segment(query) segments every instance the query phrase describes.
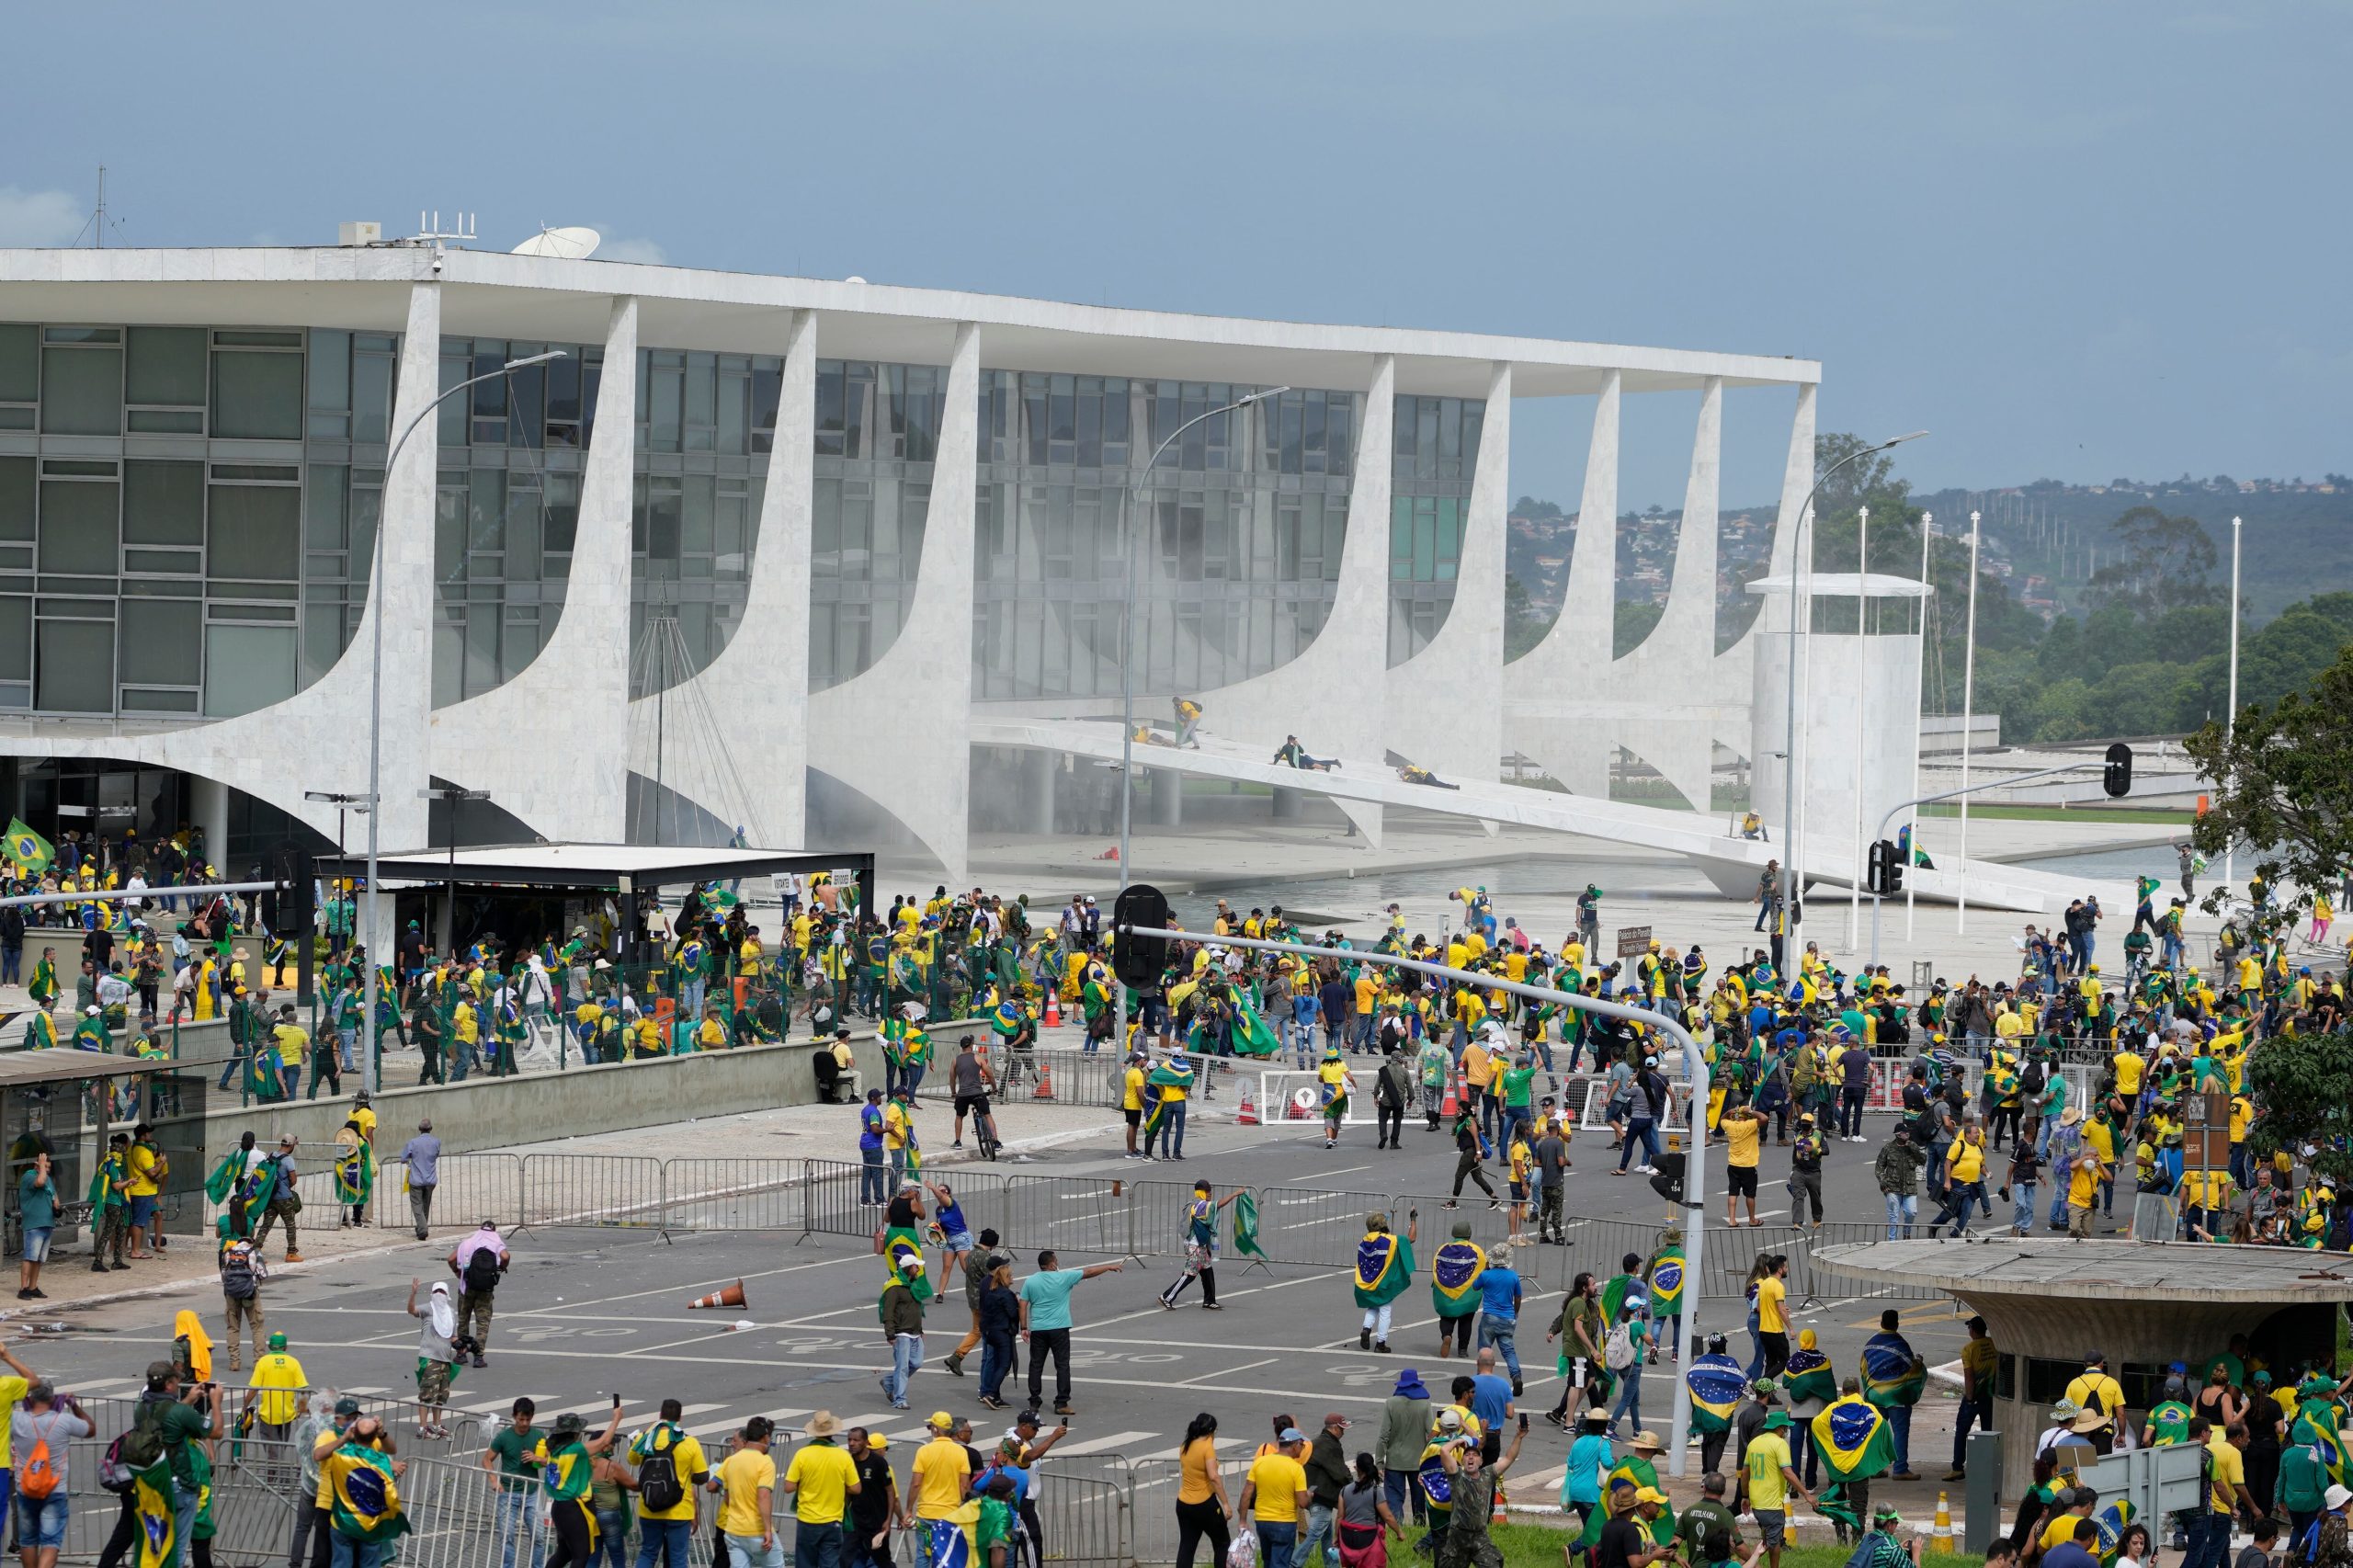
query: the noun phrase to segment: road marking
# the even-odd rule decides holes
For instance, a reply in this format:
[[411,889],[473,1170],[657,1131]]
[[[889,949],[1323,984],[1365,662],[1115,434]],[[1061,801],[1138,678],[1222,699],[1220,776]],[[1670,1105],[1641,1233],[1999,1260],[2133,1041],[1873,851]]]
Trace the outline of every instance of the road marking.
[[1132,1430],[1120,1432],[1077,1443],[1058,1443],[1040,1462],[1050,1463],[1057,1458],[1080,1456],[1118,1448],[1135,1439],[1154,1439],[1157,1435],[1148,1431]]
[[[1200,1377],[1232,1376],[1240,1374],[1257,1367],[1270,1364],[1283,1358],[1270,1357],[1258,1360],[1245,1363],[1241,1366],[1201,1374]],[[1199,1378],[1187,1379],[1174,1387],[1188,1386],[1199,1381]]]
[[1353,1174],[1376,1168],[1372,1164],[1352,1167],[1345,1167],[1336,1171],[1326,1171],[1316,1173],[1322,1176],[1326,1177],[1347,1174]]

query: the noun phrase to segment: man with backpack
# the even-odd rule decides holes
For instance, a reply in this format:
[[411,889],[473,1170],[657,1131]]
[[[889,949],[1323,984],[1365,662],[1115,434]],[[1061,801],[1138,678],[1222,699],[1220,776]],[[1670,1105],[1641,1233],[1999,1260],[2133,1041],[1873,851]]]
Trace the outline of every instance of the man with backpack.
[[224,1300],[224,1314],[230,1369],[241,1369],[244,1329],[250,1325],[257,1369],[263,1363],[265,1323],[259,1294],[261,1283],[268,1278],[266,1265],[255,1243],[232,1235],[223,1241],[219,1251],[219,1270]]
[[698,1489],[708,1480],[710,1468],[699,1441],[678,1426],[683,1415],[682,1403],[675,1398],[663,1401],[658,1423],[631,1440],[627,1457],[634,1468],[642,1538],[636,1568],[651,1568],[659,1555],[667,1568],[687,1568],[689,1540],[696,1523]]
[[17,1507],[17,1535],[24,1568],[54,1568],[65,1539],[69,1516],[68,1459],[70,1442],[91,1437],[95,1427],[72,1394],[58,1394],[47,1381],[33,1381],[10,1416],[10,1439]]
[[257,1253],[263,1247],[273,1222],[283,1222],[286,1233],[285,1262],[301,1262],[298,1241],[297,1217],[303,1204],[297,1183],[299,1174],[294,1154],[299,1142],[291,1133],[281,1137],[279,1149],[260,1173],[267,1185],[256,1194],[265,1210],[253,1242]]
[[479,1228],[454,1247],[448,1264],[461,1283],[458,1322],[459,1335],[472,1342],[472,1365],[478,1369],[487,1367],[483,1354],[494,1314],[494,1291],[513,1260],[493,1221],[483,1221]]
[[122,1507],[113,1532],[99,1557],[99,1568],[115,1568],[136,1545],[144,1528],[163,1524],[162,1518],[147,1517],[141,1501],[142,1493],[168,1500],[170,1510],[170,1564],[183,1568],[188,1560],[188,1546],[200,1499],[192,1442],[218,1436],[217,1385],[202,1381],[184,1386],[173,1362],[160,1359],[146,1368],[146,1387],[136,1406],[131,1426],[110,1444],[100,1463],[99,1484],[122,1498]]

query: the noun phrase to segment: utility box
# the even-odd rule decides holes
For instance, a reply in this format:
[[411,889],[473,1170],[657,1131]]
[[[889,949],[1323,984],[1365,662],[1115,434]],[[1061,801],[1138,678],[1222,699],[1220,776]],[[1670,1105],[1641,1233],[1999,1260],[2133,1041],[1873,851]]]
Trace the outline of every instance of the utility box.
[[1964,1447],[1964,1515],[1961,1551],[1983,1556],[1992,1540],[2001,1534],[2004,1496],[2001,1436],[1997,1432],[1979,1430],[1969,1434]]
[[339,225],[338,245],[348,247],[375,245],[382,243],[382,229],[380,222],[346,222]]

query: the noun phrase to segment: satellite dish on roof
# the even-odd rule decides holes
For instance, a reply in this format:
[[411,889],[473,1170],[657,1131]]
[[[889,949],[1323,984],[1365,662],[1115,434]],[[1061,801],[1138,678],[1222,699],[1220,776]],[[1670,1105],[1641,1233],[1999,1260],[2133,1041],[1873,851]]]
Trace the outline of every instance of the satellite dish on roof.
[[600,242],[600,235],[594,229],[579,226],[543,228],[540,232],[514,247],[511,254],[563,259],[584,259],[593,255]]

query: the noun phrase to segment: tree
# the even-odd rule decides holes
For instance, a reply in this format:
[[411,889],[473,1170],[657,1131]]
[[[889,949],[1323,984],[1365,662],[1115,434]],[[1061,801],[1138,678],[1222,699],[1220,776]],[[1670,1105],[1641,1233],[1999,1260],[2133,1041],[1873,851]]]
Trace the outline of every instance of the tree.
[[[2251,703],[2239,711],[2235,727],[2227,736],[2222,723],[2210,722],[2185,742],[2185,748],[2214,787],[2211,806],[2193,830],[2196,845],[2211,859],[2234,844],[2252,845],[2257,871],[2274,887],[2292,893],[2294,908],[2308,905],[2313,890],[2334,887],[2353,858],[2353,642],[2347,642],[2305,692],[2290,692],[2273,704]],[[2210,910],[2219,909],[2228,890],[2217,887],[2203,902]]]
[[2217,561],[2216,548],[2200,522],[2189,516],[2167,516],[2157,507],[2143,505],[2124,512],[2111,524],[2110,531],[2124,552],[2120,559],[2099,565],[2086,590],[2086,603],[2094,608],[2120,605],[2145,618],[2176,608],[2222,603],[2227,591],[2206,582]]
[[1540,642],[1550,628],[1552,618],[1540,615],[1518,575],[1507,574],[1505,593],[1505,659],[1506,663],[1523,656]]
[[1631,652],[1643,642],[1663,617],[1665,606],[1661,603],[1620,600],[1616,602],[1613,612],[1613,657],[1621,657]]
[[1853,433],[1831,432],[1818,435],[1815,444],[1815,472],[1821,483],[1814,500],[1817,519],[1851,513],[1859,505],[1870,502],[1877,517],[1882,497],[1892,497],[1898,506],[1908,493],[1908,483],[1892,480],[1893,457],[1884,450],[1852,461],[1832,472],[1836,466],[1876,443]]
[[2353,1178],[2353,1143],[2347,1136],[2353,1128],[2353,1103],[2344,1090],[2353,1079],[2353,1032],[2313,1035],[2271,1035],[2248,1058],[2245,1074],[2256,1116],[2247,1134],[2254,1155],[2266,1160],[2283,1150],[2307,1158],[2314,1178],[2343,1190]]

